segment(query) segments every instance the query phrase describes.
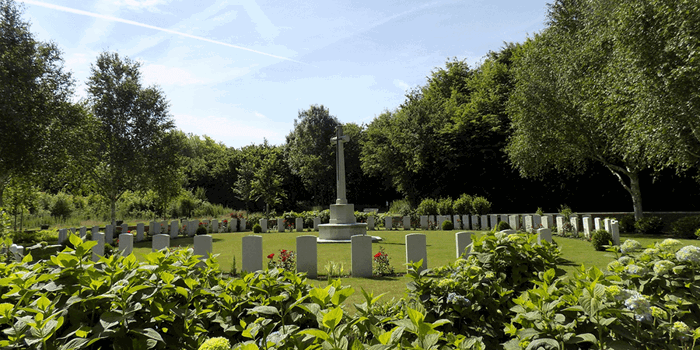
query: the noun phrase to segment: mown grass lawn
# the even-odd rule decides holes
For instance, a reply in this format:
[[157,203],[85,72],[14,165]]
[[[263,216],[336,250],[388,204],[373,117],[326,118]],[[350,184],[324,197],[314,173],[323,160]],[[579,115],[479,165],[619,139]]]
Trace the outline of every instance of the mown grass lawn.
[[[460,231],[381,231],[373,231],[369,234],[382,237],[384,241],[373,244],[373,253],[377,252],[380,246],[384,248],[390,259],[392,265],[399,274],[406,273],[404,236],[409,233],[424,233],[427,237],[428,267],[442,266],[456,260],[455,233]],[[608,263],[616,257],[613,253],[595,251],[589,241],[554,236],[554,241],[560,247],[565,263],[559,267],[571,274],[583,264],[587,267],[596,266],[604,271]],[[406,283],[410,282],[410,277],[401,275],[394,277],[356,278],[342,277],[343,284],[352,286],[357,292],[347,301],[350,303],[363,301],[360,289],[377,294],[387,293],[383,301],[404,296]],[[235,257],[238,271],[240,271],[242,258],[241,245],[242,237],[254,234],[246,231],[245,233],[231,233],[213,234],[213,249],[222,272],[230,272]],[[310,282],[321,287],[326,285],[326,264],[331,261],[344,266],[344,274],[349,276],[351,265],[350,243],[318,244],[318,270],[319,278]],[[267,255],[271,253],[277,254],[283,249],[296,251],[296,237],[300,235],[317,235],[317,232],[289,233],[291,232],[258,234],[263,237],[263,267],[267,264]],[[645,246],[652,245],[666,237],[622,234],[622,243],[626,239],[635,239]],[[134,252],[140,260],[151,251],[151,240],[134,244]],[[193,245],[193,238],[183,238],[171,240],[171,247],[187,247]],[[683,244],[700,246],[700,240],[680,240]]]

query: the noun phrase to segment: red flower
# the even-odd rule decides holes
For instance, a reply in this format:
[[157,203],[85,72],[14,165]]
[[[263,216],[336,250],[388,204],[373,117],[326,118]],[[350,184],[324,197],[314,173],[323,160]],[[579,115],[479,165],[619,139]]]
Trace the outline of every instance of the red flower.
[[226,219],[222,222],[227,223],[228,223],[228,221]]
[[127,233],[131,233],[131,231],[127,231]]
[[199,224],[200,226],[204,224],[202,223],[201,221]]
[[283,255],[282,260],[284,263],[287,259],[287,257],[285,256],[284,257]]
[[267,258],[269,259],[273,259],[274,255],[274,253],[272,253],[268,255]]
[[282,255],[283,254],[287,252],[287,251],[283,249],[284,250],[281,250]]
[[381,252],[379,252],[373,256],[375,257],[373,258],[377,258],[381,257],[382,253],[381,255]]

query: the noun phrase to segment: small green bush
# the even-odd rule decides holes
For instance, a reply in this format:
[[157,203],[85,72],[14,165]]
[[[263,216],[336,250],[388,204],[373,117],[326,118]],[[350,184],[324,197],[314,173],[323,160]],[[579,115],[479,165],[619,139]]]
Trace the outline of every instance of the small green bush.
[[453,215],[453,200],[449,197],[445,198],[442,198],[438,200],[437,207],[438,215]]
[[633,215],[625,215],[620,219],[619,224],[620,230],[623,232],[629,233],[633,233],[635,230],[635,220]]
[[452,222],[453,221],[447,220],[442,223],[442,230],[453,230],[454,228],[454,226]]
[[420,215],[437,215],[438,213],[438,203],[436,200],[429,198],[425,198],[427,199],[422,200],[417,209],[417,214]]
[[609,245],[612,240],[612,235],[608,231],[601,229],[602,230],[597,230],[592,233],[591,238],[591,242],[593,246],[596,251],[602,251],[606,250],[605,245]]
[[460,197],[453,201],[453,210],[455,214],[460,214],[464,215],[469,214],[473,211],[472,204],[473,199],[472,196],[463,193]]
[[500,231],[507,230],[511,229],[511,227],[508,222],[504,221],[500,221],[497,226],[497,231]]
[[652,216],[648,217],[644,217],[635,223],[635,227],[637,232],[643,234],[650,234],[655,235],[662,234],[662,230],[664,226],[663,220],[659,217]]
[[254,233],[260,233],[262,232],[262,228],[259,223],[257,223],[253,225],[252,229]]
[[74,209],[74,207],[70,195],[61,192],[54,197],[54,201],[51,207],[50,212],[53,217],[59,217],[64,219],[70,217]]
[[683,238],[690,239],[695,238],[696,231],[700,228],[700,216],[691,216],[679,219],[672,224],[671,229],[674,236],[679,238]]
[[484,197],[478,196],[473,199],[472,204],[474,211],[473,215],[474,214],[479,215],[484,215],[488,214],[491,210],[491,203]]
[[695,237],[696,235],[699,240],[700,238],[700,228],[695,232]]
[[196,230],[195,233],[197,235],[206,235],[208,232],[206,227],[204,224],[200,224]]
[[400,199],[402,200],[398,200],[392,201],[388,211],[390,213],[399,214],[403,216],[405,216],[410,215],[410,214],[412,210],[410,204],[410,202],[406,199]]

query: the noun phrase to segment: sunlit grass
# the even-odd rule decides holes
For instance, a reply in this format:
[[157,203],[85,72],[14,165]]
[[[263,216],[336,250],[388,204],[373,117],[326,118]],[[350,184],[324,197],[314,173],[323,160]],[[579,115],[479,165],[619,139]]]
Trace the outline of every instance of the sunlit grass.
[[[357,291],[347,302],[362,302],[361,289],[378,294],[387,293],[384,299],[401,298],[404,294],[410,277],[403,275],[406,271],[405,260],[405,235],[409,233],[424,233],[427,237],[428,267],[437,267],[456,261],[455,233],[460,231],[382,231],[371,231],[369,234],[382,237],[384,241],[373,244],[373,253],[378,252],[380,245],[384,249],[399,276],[391,277],[357,278],[350,277],[351,269],[351,258],[350,243],[318,244],[318,269],[319,279],[309,281],[318,287],[327,285],[325,265],[330,261],[343,265],[345,277],[342,278],[343,285],[349,285]],[[555,243],[560,247],[565,263],[560,267],[571,275],[583,264],[587,267],[595,266],[602,270],[606,269],[607,264],[616,257],[613,253],[595,251],[589,241],[554,236]],[[242,257],[241,247],[242,237],[253,234],[249,232],[243,233],[231,233],[213,234],[214,250],[222,271],[230,273],[234,256],[240,273]],[[263,237],[263,266],[267,266],[267,255],[271,253],[277,254],[283,249],[296,251],[296,237],[302,235],[313,235],[317,236],[317,232],[289,233],[291,232],[258,234]],[[637,240],[644,246],[652,245],[665,238],[622,234],[622,241],[629,238]],[[135,243],[134,252],[138,258],[143,260],[144,255],[151,252],[151,241]],[[192,245],[193,237],[171,239],[171,247],[188,247]],[[679,240],[685,245],[700,245],[699,240]],[[476,232],[480,235],[485,232]]]

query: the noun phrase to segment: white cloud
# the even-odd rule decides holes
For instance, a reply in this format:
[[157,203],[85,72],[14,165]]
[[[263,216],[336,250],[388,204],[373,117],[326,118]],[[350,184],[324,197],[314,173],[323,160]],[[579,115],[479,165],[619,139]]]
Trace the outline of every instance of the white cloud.
[[201,84],[204,82],[188,71],[177,67],[172,67],[156,64],[150,64],[142,67],[141,70],[144,80],[148,84],[155,84],[163,86],[167,85],[186,86],[186,85]]
[[120,6],[125,6],[133,10],[146,10],[152,12],[159,12],[157,6],[167,4],[168,0],[118,0],[113,3]]
[[399,79],[394,79],[393,84],[397,87],[403,90],[404,92],[409,90],[410,89],[410,85],[403,81]]
[[291,123],[276,122],[268,120],[261,120],[257,118],[249,118],[253,116],[263,115],[257,112],[251,113],[238,110],[237,117],[211,116],[200,116],[179,114],[174,116],[175,122],[177,127],[187,133],[193,133],[200,136],[206,135],[231,147],[241,147],[239,145],[262,144],[265,139],[271,144],[276,145],[282,144],[286,141],[285,136],[292,127]]

